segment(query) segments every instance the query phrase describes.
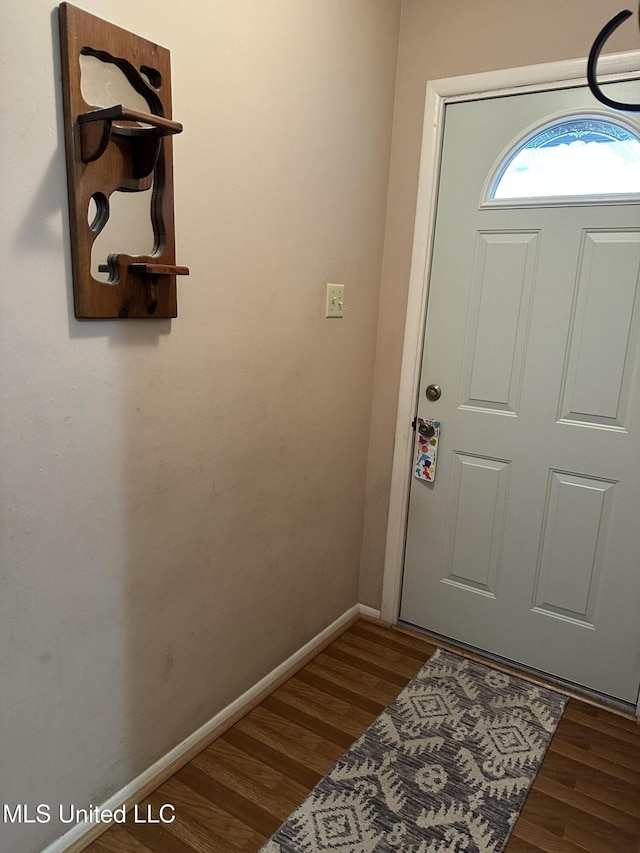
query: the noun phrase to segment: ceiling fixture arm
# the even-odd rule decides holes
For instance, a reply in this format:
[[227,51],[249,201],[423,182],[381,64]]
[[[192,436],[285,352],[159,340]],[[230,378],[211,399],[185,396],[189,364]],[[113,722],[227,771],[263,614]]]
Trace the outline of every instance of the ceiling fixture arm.
[[[633,14],[631,10],[623,10],[614,17],[605,25],[596,38],[590,50],[587,67],[587,78],[590,89],[596,98],[602,103],[611,108],[622,111],[640,112],[640,104],[629,104],[611,99],[602,92],[596,78],[596,67],[599,56],[606,42],[616,29]],[[640,8],[639,10],[639,24],[640,22]]]

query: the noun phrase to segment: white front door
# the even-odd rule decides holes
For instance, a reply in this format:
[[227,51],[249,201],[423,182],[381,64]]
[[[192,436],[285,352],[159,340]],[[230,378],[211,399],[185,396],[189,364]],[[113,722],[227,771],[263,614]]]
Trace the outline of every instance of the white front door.
[[[640,208],[636,203],[545,205],[516,208],[479,208],[483,187],[497,159],[527,128],[563,113],[600,107],[587,88],[572,89],[447,104],[418,415],[442,422],[435,483],[412,479],[400,615],[401,620],[632,704],[637,700],[640,675]],[[442,387],[441,399],[429,402],[424,391],[432,383]],[[634,92],[621,83],[615,90],[619,97]]]

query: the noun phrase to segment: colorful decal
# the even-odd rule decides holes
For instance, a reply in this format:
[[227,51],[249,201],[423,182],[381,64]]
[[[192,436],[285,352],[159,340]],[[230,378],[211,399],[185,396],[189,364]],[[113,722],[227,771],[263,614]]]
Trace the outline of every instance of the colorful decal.
[[417,447],[416,460],[414,474],[416,478],[431,482],[435,481],[437,449],[440,429],[440,422],[435,420],[417,417],[416,421]]

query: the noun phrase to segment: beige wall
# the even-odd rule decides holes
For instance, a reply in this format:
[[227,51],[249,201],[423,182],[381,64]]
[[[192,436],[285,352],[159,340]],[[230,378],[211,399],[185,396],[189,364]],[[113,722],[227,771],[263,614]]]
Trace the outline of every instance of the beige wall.
[[[379,608],[380,604],[397,400],[411,255],[426,82],[445,77],[586,56],[597,33],[607,21],[625,7],[617,0],[539,0],[529,3],[516,0],[403,0],[393,135],[392,155],[372,412],[360,592],[360,602]],[[605,52],[638,49],[637,18],[633,18],[611,39]]]
[[[0,216],[2,251],[1,413],[0,688],[0,800],[7,803],[100,804],[356,603],[363,524],[365,470],[385,215],[400,10],[400,0],[137,0],[83,0],[82,7],[172,49],[174,116],[186,129],[174,142],[178,262],[190,266],[191,276],[179,281],[179,319],[172,321],[79,322],[73,319],[56,17],[51,2],[7,0],[1,7],[2,199]],[[0,828],[0,850],[35,853],[63,831],[55,824]],[[324,289],[327,281],[346,283],[348,314],[340,321],[324,320]]]

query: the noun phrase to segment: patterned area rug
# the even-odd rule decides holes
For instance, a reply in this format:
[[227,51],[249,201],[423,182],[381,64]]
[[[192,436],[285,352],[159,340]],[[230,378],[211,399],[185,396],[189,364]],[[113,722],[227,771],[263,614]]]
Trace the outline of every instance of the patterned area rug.
[[429,853],[497,853],[504,849],[529,789],[568,701],[561,695],[439,648],[418,674],[354,744],[261,849],[261,853]]

